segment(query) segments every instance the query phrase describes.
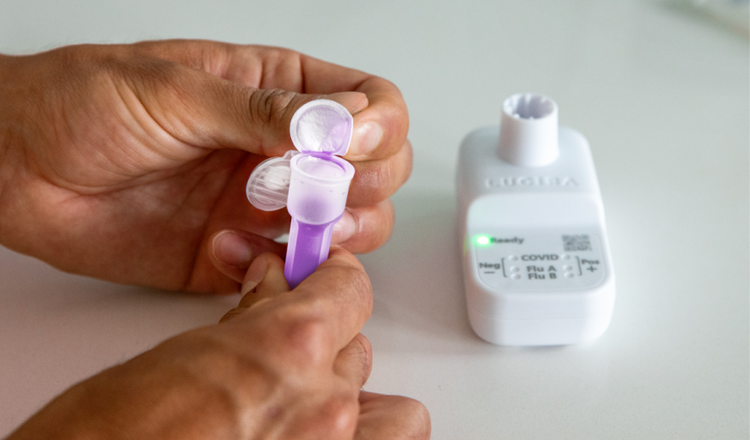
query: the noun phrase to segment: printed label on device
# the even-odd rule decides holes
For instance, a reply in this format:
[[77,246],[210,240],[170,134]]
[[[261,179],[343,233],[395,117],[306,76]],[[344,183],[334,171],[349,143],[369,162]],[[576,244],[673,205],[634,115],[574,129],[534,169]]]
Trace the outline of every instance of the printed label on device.
[[595,287],[605,279],[606,271],[599,235],[588,231],[561,231],[557,233],[530,231],[499,231],[495,233],[477,234],[469,238],[472,244],[475,268],[480,279],[491,288],[506,291],[522,291],[577,290]]

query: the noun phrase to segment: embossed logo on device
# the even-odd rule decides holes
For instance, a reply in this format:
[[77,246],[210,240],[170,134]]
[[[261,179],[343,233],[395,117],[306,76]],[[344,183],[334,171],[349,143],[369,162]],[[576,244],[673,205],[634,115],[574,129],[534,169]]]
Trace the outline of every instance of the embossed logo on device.
[[558,187],[578,187],[577,183],[573,178],[565,176],[501,176],[503,177],[489,178],[485,180],[485,184],[488,188],[507,187],[543,187],[547,186]]

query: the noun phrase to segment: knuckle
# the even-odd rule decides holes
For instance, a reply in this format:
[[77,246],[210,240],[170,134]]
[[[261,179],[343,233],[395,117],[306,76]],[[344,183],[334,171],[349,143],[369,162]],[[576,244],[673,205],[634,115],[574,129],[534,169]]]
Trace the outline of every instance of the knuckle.
[[397,189],[405,183],[411,175],[413,164],[413,150],[408,139],[395,154],[384,160],[365,163],[355,164],[357,171],[354,179],[355,187],[354,191],[350,191],[350,202],[360,205],[365,205],[383,201],[395,193]]
[[294,113],[303,103],[309,100],[310,96],[276,88],[277,89],[252,89],[249,94],[247,107],[249,124],[257,128],[263,127],[258,131],[261,151],[268,156],[279,155],[275,148],[289,140],[289,124]]
[[249,107],[251,119],[255,122],[266,125],[273,124],[281,124],[285,121],[291,118],[294,108],[291,104],[300,99],[300,95],[294,92],[287,91],[280,89],[258,89],[251,93]]
[[295,79],[290,76],[290,72],[297,72],[301,71],[302,55],[298,52],[290,49],[277,47],[267,47],[261,46],[256,48],[258,57],[262,59],[264,68],[263,78],[283,81],[288,90],[302,90],[302,87],[293,87],[296,85],[301,86],[301,79]]
[[363,270],[358,270],[354,268],[348,268],[346,269],[349,273],[349,285],[352,286],[351,291],[356,293],[364,298],[368,311],[372,311],[372,303],[373,299],[372,294],[372,286],[369,278]]
[[[365,300],[364,302],[368,307],[372,307],[372,287],[371,282],[367,274],[358,261],[356,266],[352,266],[348,264],[341,264],[334,266],[336,272],[331,274],[331,278],[339,280],[345,280],[346,290],[350,295],[356,295]],[[325,298],[316,298],[315,301],[326,302]],[[356,261],[356,257],[350,254],[350,257]]]
[[[402,396],[394,395],[380,395],[376,407],[382,411],[382,417],[383,423],[374,432],[384,436],[390,434],[391,438],[422,440],[429,439],[431,434],[431,422],[429,413],[424,405],[416,400]],[[368,438],[372,435],[371,427],[358,427],[358,433],[361,437]]]
[[118,66],[121,62],[120,58],[116,51],[109,53],[103,53],[92,45],[78,45],[59,48],[49,53],[53,63],[58,67],[55,79],[58,93],[60,89],[69,92],[74,91],[80,93],[84,90],[96,87],[106,83],[113,72],[117,72]]
[[367,295],[368,298],[371,302],[372,298],[372,288],[370,280],[366,273],[362,270],[355,268],[350,267],[345,269],[348,273],[348,277],[349,283],[352,287],[352,291],[359,292],[363,295]]
[[372,348],[368,339],[360,333],[356,336],[354,340],[356,343],[352,345],[348,355],[350,359],[360,364],[361,368],[361,383],[358,383],[360,387],[364,385],[371,374],[372,368]]
[[70,46],[65,46],[55,49],[49,53],[59,63],[68,68],[85,65],[96,57],[92,57],[93,53],[90,45],[72,45]]
[[395,212],[389,199],[387,199],[373,206],[357,211],[356,217],[358,224],[358,235],[342,244],[342,246],[354,253],[360,253],[369,252],[378,248],[387,242],[392,233],[395,222]]
[[309,366],[323,366],[327,358],[327,354],[332,348],[334,341],[329,333],[323,320],[309,313],[303,313],[307,316],[297,316],[289,320],[284,327],[282,335],[288,355],[296,358],[300,361],[300,365]]
[[297,58],[301,55],[300,52],[288,48],[273,46],[252,46],[260,58],[265,62],[277,60],[282,60],[290,58]]
[[391,168],[385,164],[378,164],[368,168],[359,173],[358,179],[361,185],[368,189],[364,194],[368,197],[366,201],[361,200],[361,194],[356,202],[370,204],[379,202],[389,197],[393,192],[395,184]]
[[320,422],[324,431],[330,433],[330,438],[334,439],[345,438],[351,438],[355,431],[359,412],[359,406],[355,399],[352,398],[350,394],[345,394],[331,396],[324,402],[320,410]]
[[407,438],[418,439],[429,439],[431,431],[431,421],[429,413],[426,407],[419,401],[409,398],[402,397],[397,404],[400,414],[402,414],[402,425],[403,431]]

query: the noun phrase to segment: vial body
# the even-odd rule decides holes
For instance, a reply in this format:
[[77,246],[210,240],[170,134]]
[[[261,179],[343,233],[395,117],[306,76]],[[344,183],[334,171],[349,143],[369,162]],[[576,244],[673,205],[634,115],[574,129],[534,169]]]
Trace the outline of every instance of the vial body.
[[290,288],[294,288],[328,258],[334,224],[343,216],[350,183],[354,173],[353,165],[344,160],[328,154],[312,153],[303,153],[294,157],[290,164],[291,172],[287,208],[292,218],[285,267],[285,276]]

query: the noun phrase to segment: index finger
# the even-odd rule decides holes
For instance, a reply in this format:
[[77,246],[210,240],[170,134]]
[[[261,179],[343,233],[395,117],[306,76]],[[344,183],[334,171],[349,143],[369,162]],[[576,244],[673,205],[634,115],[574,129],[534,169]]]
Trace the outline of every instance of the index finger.
[[347,91],[361,92],[366,94],[369,104],[365,109],[354,115],[354,131],[350,150],[345,157],[355,161],[384,159],[397,153],[403,146],[406,139],[409,125],[408,111],[404,100],[398,88],[392,83],[382,78],[304,55],[300,55],[305,88],[304,93],[325,94]]
[[359,332],[372,312],[372,288],[369,279],[362,266],[353,254],[341,248],[333,247],[330,252],[328,260],[321,264],[317,270],[292,291],[280,295],[279,300],[292,302],[305,314],[322,326],[324,333],[333,339],[333,348],[335,352],[346,346]]
[[248,290],[238,306],[222,318],[223,328],[234,328],[236,337],[243,341],[251,327],[258,331],[255,339],[256,344],[264,344],[273,351],[277,351],[288,360],[289,356],[297,358],[299,362],[290,362],[310,368],[316,365],[330,367],[340,351],[352,341],[370,315],[372,308],[372,292],[369,280],[358,260],[349,252],[341,248],[333,247],[329,259],[291,292],[283,278],[283,267],[280,258],[269,255],[259,257],[251,266],[246,277]]

